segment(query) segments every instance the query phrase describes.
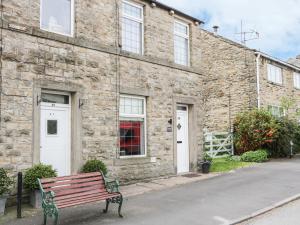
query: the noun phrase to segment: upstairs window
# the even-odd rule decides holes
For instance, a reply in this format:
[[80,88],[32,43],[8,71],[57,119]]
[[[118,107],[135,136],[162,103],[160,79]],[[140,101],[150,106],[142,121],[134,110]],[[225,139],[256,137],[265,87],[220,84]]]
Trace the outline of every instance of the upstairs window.
[[274,116],[278,118],[280,118],[286,115],[285,114],[283,107],[275,106],[273,106],[269,105],[268,107],[268,111]]
[[175,63],[178,64],[186,66],[190,65],[189,64],[189,25],[179,21],[175,21],[174,26],[174,53]]
[[124,95],[120,97],[120,157],[132,157],[145,156],[146,154],[145,146],[146,140],[145,130],[146,116],[145,108],[146,98],[142,97]]
[[279,67],[273,66],[275,65],[268,64],[268,80],[275,83],[280,84],[284,83],[283,82],[282,75],[282,69]]
[[140,5],[126,1],[123,1],[122,6],[122,50],[138,54],[143,54],[143,7]]
[[298,89],[300,89],[300,73],[294,73],[294,87]]
[[72,36],[73,34],[73,20],[74,14],[73,10],[74,6],[74,0],[41,0],[40,4],[40,23],[41,29],[51,32],[52,32],[64,35]]

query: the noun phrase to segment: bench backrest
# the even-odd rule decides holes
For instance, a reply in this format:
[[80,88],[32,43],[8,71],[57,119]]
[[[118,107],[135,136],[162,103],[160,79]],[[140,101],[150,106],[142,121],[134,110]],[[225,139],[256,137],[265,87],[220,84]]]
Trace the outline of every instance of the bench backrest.
[[53,191],[56,197],[67,195],[74,195],[75,198],[77,194],[85,192],[87,194],[99,193],[100,192],[106,193],[107,191],[105,186],[105,182],[103,176],[100,172],[95,172],[93,173],[79,174],[77,175],[60,177],[43,179],[40,180],[40,187],[42,192],[46,192]]

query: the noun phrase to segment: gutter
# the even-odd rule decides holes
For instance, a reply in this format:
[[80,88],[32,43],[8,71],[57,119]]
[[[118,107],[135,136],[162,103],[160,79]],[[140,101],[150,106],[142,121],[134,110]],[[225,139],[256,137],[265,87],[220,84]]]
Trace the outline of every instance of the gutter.
[[263,56],[263,57],[276,62],[285,66],[293,69],[299,72],[300,72],[300,67],[298,67],[286,62],[279,59],[277,59],[264,53],[258,51],[254,54],[258,55]]
[[256,67],[257,83],[257,106],[259,110],[261,107],[261,103],[260,88],[260,63],[261,53],[259,52],[257,53],[256,62]]

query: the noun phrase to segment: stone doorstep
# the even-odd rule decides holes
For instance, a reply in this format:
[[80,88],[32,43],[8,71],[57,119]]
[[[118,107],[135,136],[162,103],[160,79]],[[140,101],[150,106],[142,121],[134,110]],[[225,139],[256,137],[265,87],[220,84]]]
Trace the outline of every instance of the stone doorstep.
[[120,191],[126,199],[127,196],[128,197],[139,195],[153,191],[157,191],[166,189],[180,185],[188,184],[191,183],[207,179],[221,175],[218,173],[202,174],[198,174],[192,173],[190,174],[195,176],[186,177],[185,175],[181,176],[181,175],[173,177],[160,179],[156,179],[149,182],[142,182],[130,185],[120,187]]

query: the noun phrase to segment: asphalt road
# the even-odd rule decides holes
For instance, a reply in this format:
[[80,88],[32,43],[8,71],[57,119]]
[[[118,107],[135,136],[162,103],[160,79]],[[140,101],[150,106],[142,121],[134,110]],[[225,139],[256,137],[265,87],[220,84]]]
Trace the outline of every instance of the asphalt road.
[[[98,224],[111,225],[220,225],[252,213],[284,199],[300,193],[300,159],[289,160],[275,161],[249,168],[245,168],[232,173],[206,180],[166,190],[148,193],[143,195],[136,196],[125,200],[123,209],[124,219],[118,218],[116,207],[111,207],[109,213],[105,215],[101,212],[105,204],[96,204],[69,209],[62,210],[60,214],[60,224],[83,225],[94,225]],[[42,214],[36,217],[24,219],[10,223],[9,225],[29,225],[42,224]]]

